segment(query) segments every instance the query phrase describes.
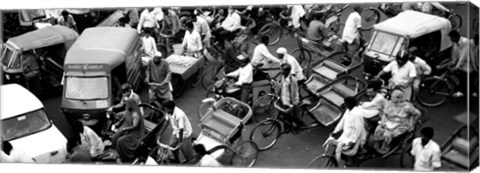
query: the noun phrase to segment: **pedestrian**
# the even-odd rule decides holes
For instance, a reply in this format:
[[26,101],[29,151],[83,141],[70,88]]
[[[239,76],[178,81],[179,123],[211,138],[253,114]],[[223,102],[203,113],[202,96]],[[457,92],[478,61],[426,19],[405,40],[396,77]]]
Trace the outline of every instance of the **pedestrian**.
[[162,57],[161,53],[157,52],[154,57],[153,60],[148,62],[146,70],[146,74],[145,83],[157,83],[157,85],[151,85],[149,91],[149,99],[153,101],[155,97],[161,100],[173,100],[173,97],[171,92],[173,91],[173,87],[172,87],[170,82],[171,78],[171,73],[168,62],[162,58]]
[[186,25],[186,29],[184,37],[182,44],[182,46],[186,49],[188,53],[190,53],[194,55],[201,53],[200,51],[203,49],[202,44],[201,36],[200,36],[199,32],[195,31],[194,29],[194,25],[192,22],[188,22]]
[[344,40],[346,45],[345,46],[347,49],[347,51],[353,51],[358,49],[362,43],[361,44],[360,40],[362,36],[361,33],[362,19],[361,15],[360,15],[363,10],[363,8],[359,5],[355,5],[354,8],[354,12],[350,13],[345,23],[344,29],[342,35],[342,40]]
[[410,152],[414,157],[415,160],[414,165],[414,171],[433,171],[441,167],[441,151],[440,147],[436,142],[432,140],[434,135],[434,129],[431,127],[423,127],[420,132],[422,137],[415,138],[412,143],[412,149]]
[[34,160],[23,151],[19,149],[13,147],[13,145],[8,141],[3,141],[2,143],[2,147],[0,160],[1,162],[14,163],[34,163]]
[[306,15],[306,12],[302,5],[287,5],[288,16],[283,15],[281,12],[280,15],[283,19],[288,20],[288,26],[292,26],[293,27],[293,31],[295,32],[299,30],[301,26],[300,20]]
[[[162,105],[163,105],[171,126],[173,130],[170,142],[172,142],[169,144],[173,147],[180,145],[182,151],[187,162],[191,161],[194,157],[193,152],[193,147],[191,142],[192,134],[192,127],[190,121],[184,111],[177,107],[176,107],[175,103],[171,100],[165,100]],[[179,154],[179,150],[173,151],[174,155],[176,161],[180,162]]]
[[92,157],[95,157],[103,153],[105,147],[103,143],[101,138],[90,128],[88,126],[84,126],[82,122],[80,121],[75,121],[72,126],[72,130],[75,134],[76,137],[78,133],[79,140],[81,141],[81,145],[85,145],[88,149],[89,153]]
[[206,48],[210,47],[210,43],[211,35],[210,27],[208,23],[205,19],[200,16],[201,14],[200,12],[196,12],[198,13],[192,15],[191,18],[191,19],[194,24],[194,30],[198,32],[200,34],[202,41],[202,45]]
[[75,21],[73,17],[67,10],[63,10],[61,13],[61,16],[58,17],[57,22],[60,25],[65,26],[78,32],[77,26]]
[[153,13],[153,8],[145,8],[140,15],[139,24],[138,22],[137,29],[138,33],[142,33],[143,30],[143,32],[146,30],[150,30],[150,32],[153,38],[157,41],[156,38],[156,33],[155,31],[158,27],[159,29],[159,24],[157,22]]

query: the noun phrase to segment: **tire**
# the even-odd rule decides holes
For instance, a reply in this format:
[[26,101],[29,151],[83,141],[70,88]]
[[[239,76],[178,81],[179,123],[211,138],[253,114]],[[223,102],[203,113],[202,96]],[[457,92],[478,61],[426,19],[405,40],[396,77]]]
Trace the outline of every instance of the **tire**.
[[423,80],[422,80],[417,98],[417,99],[421,105],[428,107],[435,107],[439,106],[445,102],[450,96],[452,94],[452,90],[445,80],[440,79],[431,77],[430,77]]
[[267,119],[257,124],[253,129],[250,135],[249,139],[254,142],[255,142],[258,147],[259,151],[264,151],[270,149],[277,141],[280,135],[281,131],[281,126],[279,122],[275,120],[271,119]]
[[315,158],[308,164],[308,168],[328,168],[337,167],[336,160],[335,162],[333,157],[326,156],[324,155],[320,155]]
[[283,31],[281,27],[277,26],[278,25],[274,23],[270,23],[265,25],[258,31],[259,35],[266,35],[270,37],[268,46],[274,45],[279,42],[281,37],[282,37],[283,33]]
[[[294,50],[289,54],[296,58],[303,70],[304,71],[306,71],[309,67],[312,60],[311,56],[311,52],[307,49],[303,48],[298,48]],[[303,51],[303,55],[302,53]]]
[[206,69],[203,73],[201,77],[201,84],[202,88],[208,91],[208,90],[212,85],[215,81],[214,79],[216,75],[215,74],[215,66],[213,66],[211,67]]
[[257,146],[254,142],[250,141],[243,141],[234,148],[235,153],[232,159],[232,163],[234,167],[252,167],[255,163],[257,159],[259,150]]
[[380,19],[380,12],[377,10],[373,8],[370,8],[366,10],[363,10],[361,14],[360,14],[362,18],[362,25],[361,29],[366,30],[368,30],[373,29],[373,25],[379,23]]
[[257,102],[253,105],[252,109],[253,113],[253,120],[256,122],[260,122],[268,118],[270,118],[274,116],[272,115],[278,114],[278,110],[274,107],[274,97],[269,95],[265,95],[261,97],[257,100]]
[[448,18],[450,21],[452,26],[452,30],[459,30],[462,26],[463,22],[461,16],[457,14],[455,14],[453,15]]
[[211,111],[212,104],[210,103],[203,103],[203,102],[199,105],[198,109],[198,113],[199,119],[200,121],[206,114],[210,109]]

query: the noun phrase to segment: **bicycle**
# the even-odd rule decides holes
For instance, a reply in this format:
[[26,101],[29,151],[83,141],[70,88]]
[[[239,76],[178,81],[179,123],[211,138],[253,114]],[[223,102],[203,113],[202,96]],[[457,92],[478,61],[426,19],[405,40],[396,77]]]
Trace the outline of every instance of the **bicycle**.
[[440,75],[436,75],[424,78],[421,82],[419,87],[419,92],[417,95],[417,100],[423,105],[427,107],[437,107],[441,105],[449,98],[454,102],[458,102],[457,96],[454,96],[453,92],[460,82],[458,78],[453,74],[454,70],[450,67],[447,67],[447,70]]
[[[285,29],[288,33],[293,34],[293,30],[290,27],[283,24],[282,20],[286,20],[279,16],[276,20],[272,13],[268,13],[268,15],[271,20],[271,22],[266,24],[258,30],[258,34],[261,35],[265,35],[270,37],[269,41],[268,46],[271,46],[277,44],[283,36]],[[303,18],[302,17],[300,21],[301,25],[300,30],[306,31],[306,29],[308,25],[307,21]],[[297,31],[297,34],[305,36],[304,35],[306,34],[303,34]]]

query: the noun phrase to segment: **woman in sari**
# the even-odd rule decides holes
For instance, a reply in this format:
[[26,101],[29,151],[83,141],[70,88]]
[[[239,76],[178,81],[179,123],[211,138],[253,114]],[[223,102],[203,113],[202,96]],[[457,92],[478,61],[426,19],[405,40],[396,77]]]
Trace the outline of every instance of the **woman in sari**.
[[384,109],[384,113],[381,117],[381,120],[378,125],[373,136],[375,150],[376,149],[379,153],[383,154],[387,153],[390,149],[392,139],[401,135],[408,131],[412,131],[414,127],[415,122],[420,115],[420,111],[413,106],[410,102],[405,101],[403,93],[400,89],[394,89],[391,95],[391,100],[387,101]]
[[112,137],[112,141],[114,148],[118,153],[122,162],[132,162],[135,158],[135,151],[138,145],[145,134],[145,128],[143,118],[143,116],[140,111],[139,107],[137,103],[134,99],[128,99],[126,102],[126,112],[124,117],[124,121],[123,125],[117,133]]

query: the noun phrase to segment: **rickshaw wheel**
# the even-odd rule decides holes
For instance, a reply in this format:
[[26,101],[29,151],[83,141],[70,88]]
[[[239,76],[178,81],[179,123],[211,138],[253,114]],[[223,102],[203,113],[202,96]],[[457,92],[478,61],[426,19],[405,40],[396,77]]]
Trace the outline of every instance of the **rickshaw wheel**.
[[294,50],[289,54],[296,58],[303,70],[304,71],[309,68],[309,66],[312,60],[311,56],[311,52],[307,49],[303,48],[298,48]]
[[278,113],[278,111],[274,106],[274,97],[270,95],[265,95],[261,97],[255,102],[255,103],[252,108],[253,112],[253,120],[256,122],[260,122],[268,118],[269,118]]
[[234,148],[235,153],[232,159],[232,162],[233,166],[248,167],[252,167],[255,163],[257,159],[258,155],[258,150],[259,152],[257,145],[252,141],[243,141]]
[[441,79],[431,77],[422,81],[420,85],[420,89],[418,95],[417,94],[417,99],[423,106],[430,107],[435,107],[439,106],[445,102],[451,94],[452,91],[450,87],[447,83],[447,82]]
[[336,162],[332,156],[324,155],[320,155],[315,158],[308,164],[308,168],[324,168],[337,167],[338,165],[337,166]]
[[260,151],[264,151],[270,149],[277,141],[280,135],[281,131],[281,126],[279,122],[275,120],[271,119],[267,119],[257,124],[253,129],[250,135],[249,139],[257,144],[258,148]]
[[212,103],[204,103],[202,102],[199,107],[198,109],[198,113],[199,119],[200,120],[204,117],[211,108],[213,106]]
[[281,37],[282,37],[283,33],[283,29],[276,24],[274,23],[270,23],[263,26],[263,27],[259,29],[258,33],[260,34],[258,35],[266,35],[270,37],[268,45],[270,45],[268,46],[274,45],[279,42]]

